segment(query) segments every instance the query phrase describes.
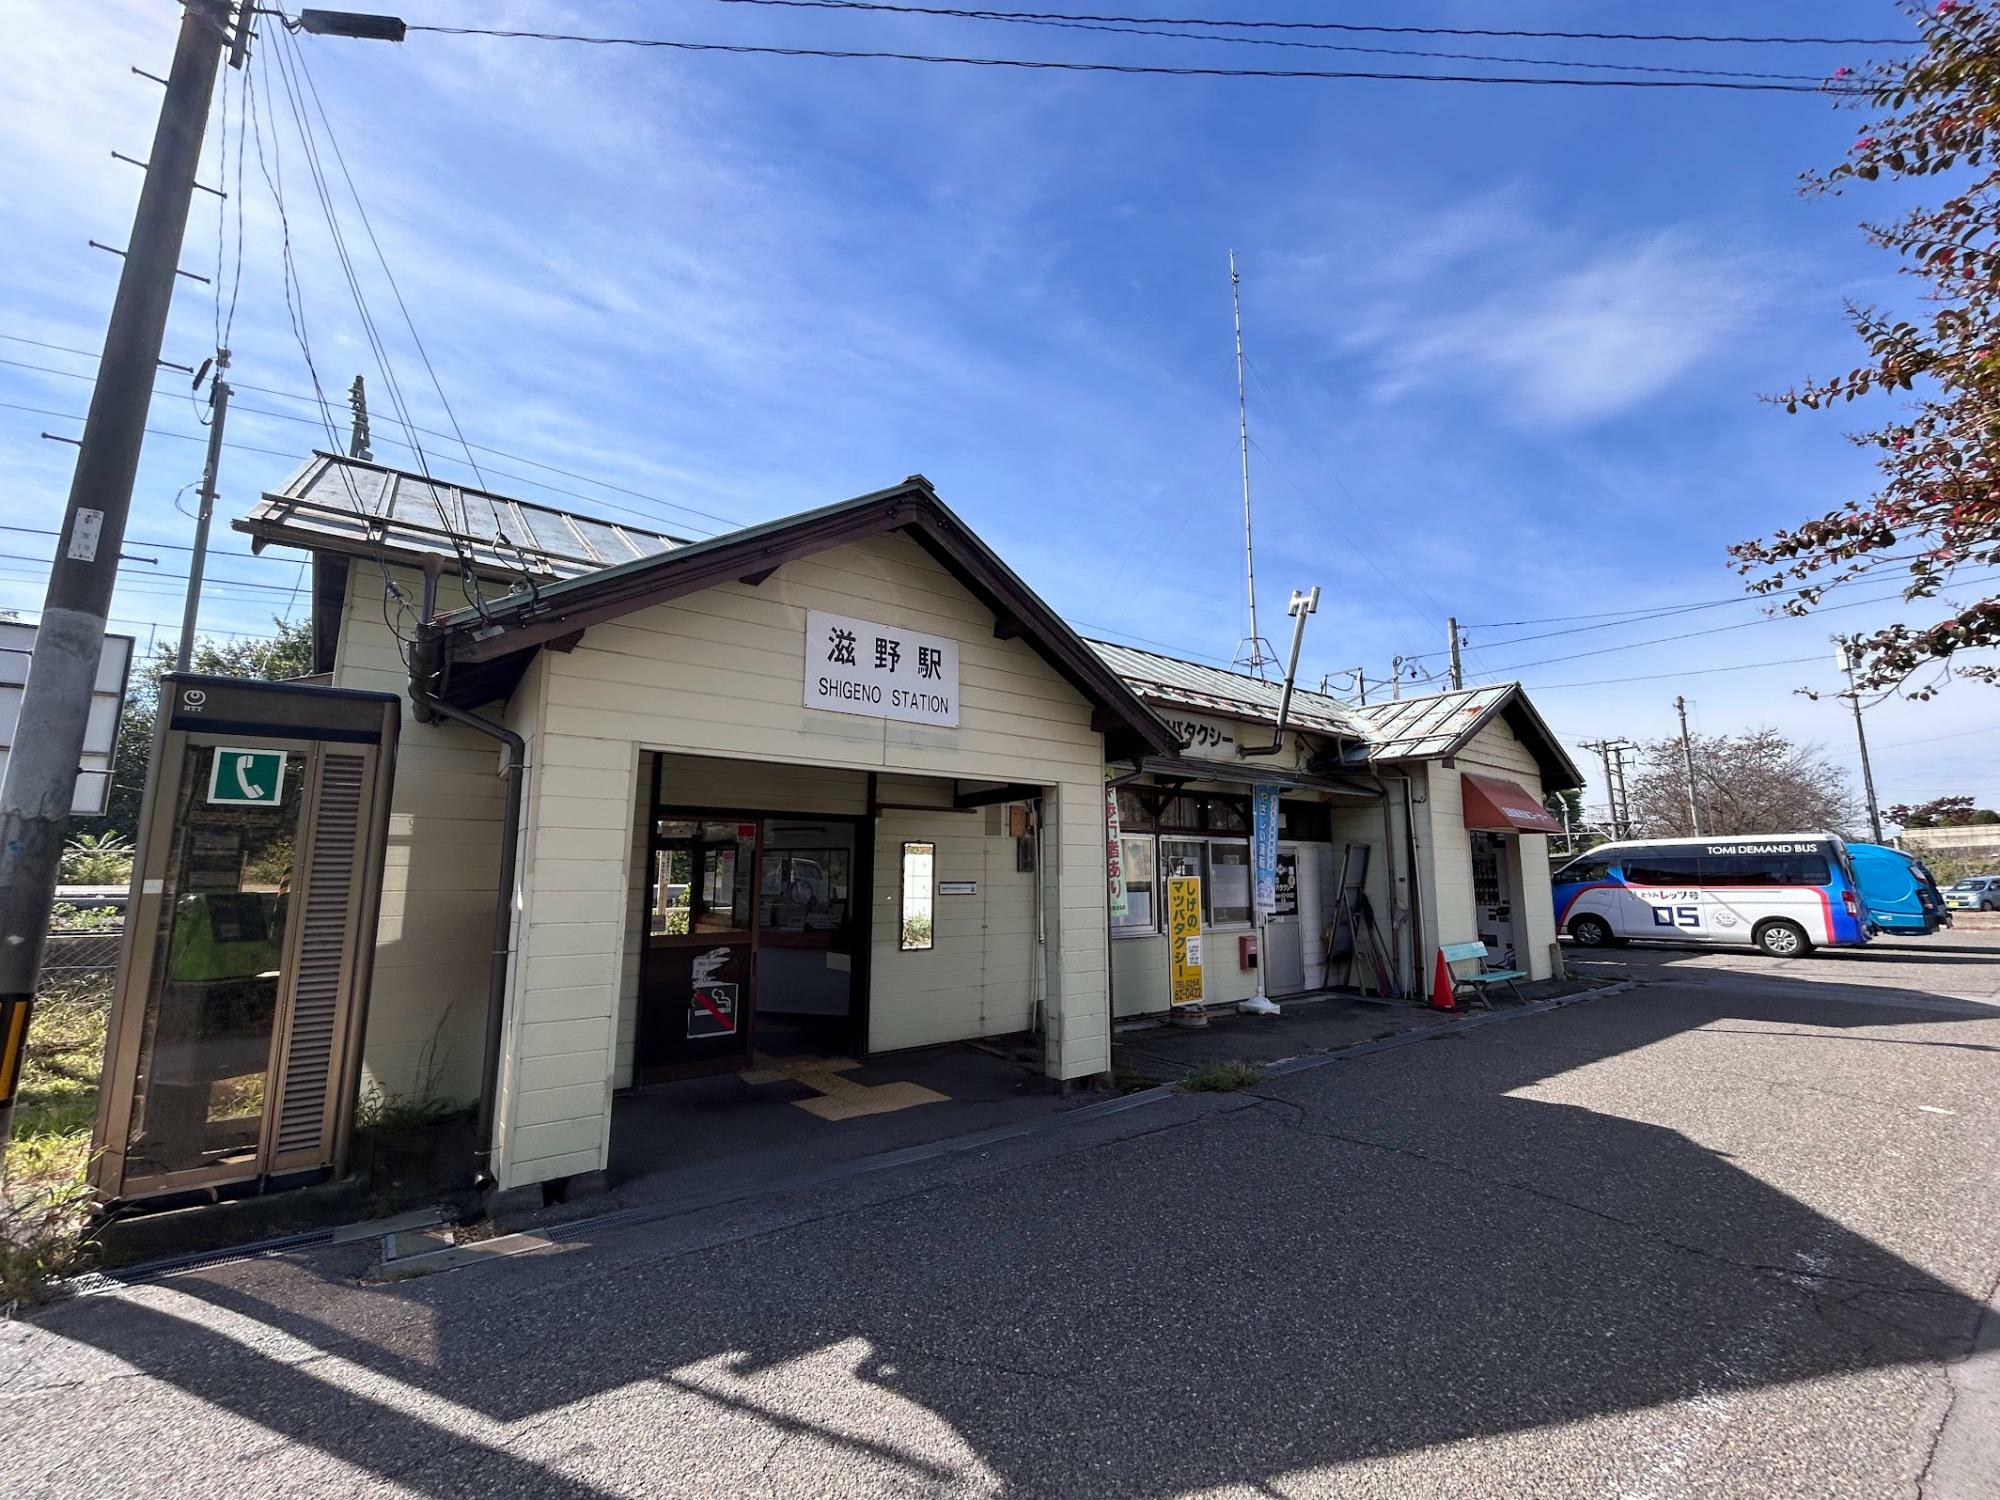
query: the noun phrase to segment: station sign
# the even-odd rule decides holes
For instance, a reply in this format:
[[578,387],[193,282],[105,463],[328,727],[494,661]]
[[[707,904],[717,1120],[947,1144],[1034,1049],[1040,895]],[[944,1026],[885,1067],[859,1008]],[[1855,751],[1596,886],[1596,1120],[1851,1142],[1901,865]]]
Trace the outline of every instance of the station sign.
[[809,609],[804,640],[804,706],[815,709],[941,727],[957,727],[959,720],[959,644],[950,638]]

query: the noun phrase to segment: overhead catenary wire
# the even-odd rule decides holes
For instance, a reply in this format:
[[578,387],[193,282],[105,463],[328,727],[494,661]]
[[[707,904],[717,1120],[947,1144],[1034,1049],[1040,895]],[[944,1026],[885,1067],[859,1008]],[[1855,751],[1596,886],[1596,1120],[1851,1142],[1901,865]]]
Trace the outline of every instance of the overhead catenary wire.
[[1249,79],[1338,82],[1355,81],[1596,89],[1756,92],[1872,97],[1872,89],[1835,83],[1809,83],[1716,78],[1582,78],[1551,75],[1500,75],[1398,72],[1357,69],[1245,68],[1193,64],[1175,65],[1065,59],[1001,57],[685,40],[673,38],[600,35],[505,28],[410,24],[407,32],[715,54],[844,61],[882,61],[979,68],[1185,78]]
[[1751,45],[1917,45],[1921,37],[1843,37],[1780,35],[1724,35],[1697,33],[1636,33],[1373,24],[1314,20],[1208,17],[1137,16],[920,5],[903,0],[722,0],[727,3],[811,10],[846,10],[983,19],[1067,19],[1182,27],[1317,31],[1368,34],[1470,36],[1579,41],[1626,41],[1672,43]]

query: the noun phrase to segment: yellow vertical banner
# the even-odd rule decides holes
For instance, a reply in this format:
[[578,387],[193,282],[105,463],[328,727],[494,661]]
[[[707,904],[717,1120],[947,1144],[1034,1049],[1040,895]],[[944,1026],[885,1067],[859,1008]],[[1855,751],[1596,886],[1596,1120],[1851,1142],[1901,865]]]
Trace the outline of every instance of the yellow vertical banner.
[[1200,879],[1196,876],[1173,876],[1167,880],[1167,907],[1170,941],[1170,998],[1173,1005],[1200,1004],[1204,997]]

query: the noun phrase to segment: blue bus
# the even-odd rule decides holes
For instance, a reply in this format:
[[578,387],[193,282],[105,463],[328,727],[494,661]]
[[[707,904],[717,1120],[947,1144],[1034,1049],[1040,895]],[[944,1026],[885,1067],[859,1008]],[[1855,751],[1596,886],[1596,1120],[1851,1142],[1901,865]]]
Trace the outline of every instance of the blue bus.
[[1846,845],[1827,832],[1757,836],[1620,841],[1599,846],[1565,864],[1552,877],[1557,929],[1582,947],[1600,947],[1641,939],[1754,946],[1770,956],[1788,958],[1809,954],[1815,947],[1860,945],[1869,941],[1870,927]]

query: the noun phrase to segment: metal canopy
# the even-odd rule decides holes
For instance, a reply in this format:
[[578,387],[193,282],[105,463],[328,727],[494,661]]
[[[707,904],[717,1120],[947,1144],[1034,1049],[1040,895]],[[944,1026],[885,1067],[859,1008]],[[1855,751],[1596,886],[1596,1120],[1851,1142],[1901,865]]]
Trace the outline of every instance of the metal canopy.
[[256,548],[275,542],[352,555],[416,563],[435,557],[456,561],[461,547],[477,572],[493,578],[559,580],[665,553],[687,544],[686,539],[442,481],[318,450],[280,489],[268,493],[234,528],[252,536]]
[[[1223,668],[1205,665],[1112,642],[1088,639],[1089,646],[1143,698],[1275,725],[1284,685]],[[1349,706],[1330,696],[1299,689],[1294,692],[1286,727],[1311,730],[1357,740],[1366,735]]]

